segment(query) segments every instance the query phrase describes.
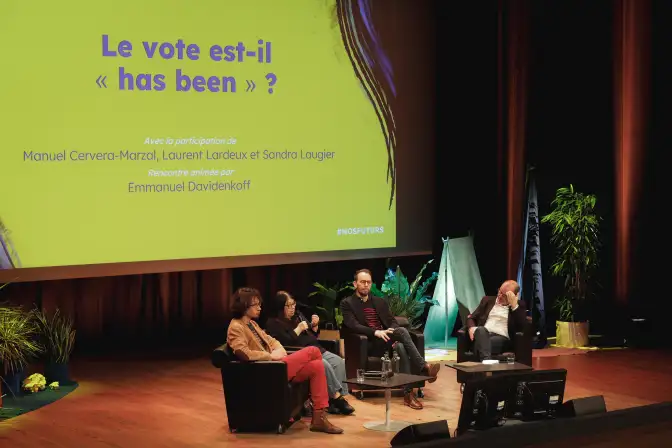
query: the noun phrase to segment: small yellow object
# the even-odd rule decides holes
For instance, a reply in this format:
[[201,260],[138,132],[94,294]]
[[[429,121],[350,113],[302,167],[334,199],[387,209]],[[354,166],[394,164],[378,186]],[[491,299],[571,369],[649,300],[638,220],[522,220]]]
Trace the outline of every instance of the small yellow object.
[[59,382],[57,381],[56,381],[49,384],[49,388],[53,390],[56,390],[60,388]]
[[29,391],[34,393],[45,389],[46,383],[46,379],[42,374],[36,373],[23,380],[22,385],[25,390]]

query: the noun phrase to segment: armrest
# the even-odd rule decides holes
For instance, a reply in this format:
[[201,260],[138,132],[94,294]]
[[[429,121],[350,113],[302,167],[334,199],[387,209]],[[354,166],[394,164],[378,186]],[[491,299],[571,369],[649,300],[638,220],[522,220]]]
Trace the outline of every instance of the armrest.
[[215,368],[222,368],[223,365],[231,361],[232,354],[227,344],[223,344],[214,350],[211,356],[211,362]]
[[[339,341],[335,340],[319,340],[319,344],[326,350],[338,355],[340,351],[340,345]],[[284,346],[285,350],[289,353],[294,353],[306,347],[294,346]]]
[[357,369],[366,369],[368,353],[368,340],[367,336],[360,334],[347,332],[344,336],[343,335],[347,377],[351,378],[355,377]]
[[[269,382],[275,382],[278,384],[286,384],[288,381],[286,364],[281,361],[258,361],[254,362],[232,361],[222,367],[222,376],[226,383],[232,379],[234,384],[239,382],[235,380],[241,381],[240,386],[243,384],[252,385],[256,388],[263,387],[258,383]],[[250,389],[246,385],[245,389]]]
[[457,331],[457,361],[462,362],[468,360],[471,353],[471,341],[469,337],[467,327],[464,327]]
[[320,339],[318,341],[323,348],[328,351],[332,353],[340,356],[340,342],[339,340],[329,339]]
[[517,362],[531,366],[532,364],[532,337],[533,327],[531,318],[528,317],[526,324],[522,331],[516,333],[514,337],[514,349]]
[[305,347],[293,346],[283,346],[288,354],[293,353],[294,353],[301,350],[301,349]]
[[400,316],[396,316],[395,319],[400,327],[403,327],[408,329],[410,326],[408,318]]

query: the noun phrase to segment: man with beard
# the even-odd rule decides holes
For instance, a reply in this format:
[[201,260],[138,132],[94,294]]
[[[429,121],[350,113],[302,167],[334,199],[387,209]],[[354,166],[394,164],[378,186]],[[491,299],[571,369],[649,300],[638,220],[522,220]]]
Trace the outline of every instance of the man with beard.
[[[400,372],[405,373],[431,376],[430,383],[436,381],[440,365],[427,363],[420,354],[413,342],[407,329],[399,326],[386,301],[382,298],[370,295],[372,280],[371,272],[366,269],[361,269],[355,273],[354,283],[355,293],[341,302],[341,309],[343,317],[343,325],[352,332],[369,336],[370,356],[382,356],[391,346],[395,348],[400,358]],[[404,404],[413,409],[422,409],[423,407],[412,387],[408,386],[404,392]]]

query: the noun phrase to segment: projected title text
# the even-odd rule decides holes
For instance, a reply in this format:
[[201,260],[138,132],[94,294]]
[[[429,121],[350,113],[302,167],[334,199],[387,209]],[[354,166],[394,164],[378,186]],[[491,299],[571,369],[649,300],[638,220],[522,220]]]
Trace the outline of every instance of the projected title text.
[[[253,92],[257,87],[254,79],[237,80],[234,76],[206,76],[188,73],[187,69],[177,68],[172,82],[168,80],[165,74],[157,73],[134,73],[120,65],[118,72],[118,90],[165,91],[171,83],[176,91],[187,91],[222,93]],[[199,45],[179,39],[175,42],[143,41],[140,46],[140,52],[148,59],[180,60],[197,61],[202,57],[207,57],[216,62],[229,62],[234,63],[255,62],[259,64],[268,64],[272,62],[272,43],[259,40],[256,47],[250,48],[240,42],[236,45],[221,46],[213,43],[207,50],[207,55],[203,56]],[[112,42],[108,35],[102,35],[102,57],[111,57],[130,58],[137,54],[138,48],[131,42],[127,40]],[[273,93],[278,77],[270,71],[264,77],[269,93]],[[100,88],[107,88],[106,76],[100,75],[95,81]]]

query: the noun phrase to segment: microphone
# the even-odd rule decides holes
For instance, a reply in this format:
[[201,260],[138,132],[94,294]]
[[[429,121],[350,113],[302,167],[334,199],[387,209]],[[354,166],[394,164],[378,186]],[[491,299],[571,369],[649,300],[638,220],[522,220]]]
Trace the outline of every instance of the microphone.
[[[310,327],[310,323],[302,313],[297,309],[296,313],[300,321],[305,322],[307,325],[309,329]],[[304,330],[304,332],[306,331],[308,330]]]

